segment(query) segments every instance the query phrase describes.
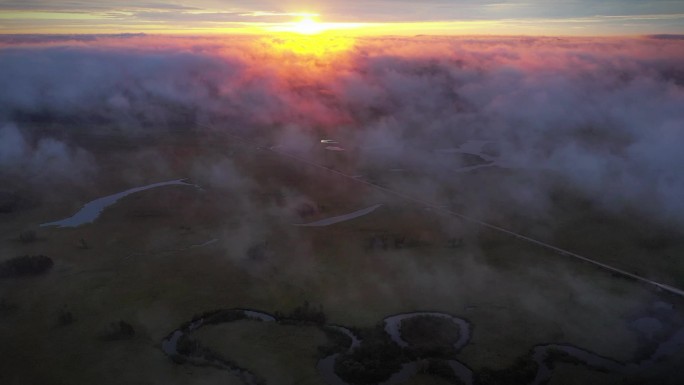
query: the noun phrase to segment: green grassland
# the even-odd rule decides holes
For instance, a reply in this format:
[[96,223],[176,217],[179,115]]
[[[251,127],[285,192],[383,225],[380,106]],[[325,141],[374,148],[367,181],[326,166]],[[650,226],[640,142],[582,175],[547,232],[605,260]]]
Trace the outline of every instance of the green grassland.
[[[16,188],[36,198],[33,206],[0,216],[0,259],[45,253],[56,262],[51,272],[37,277],[0,280],[0,298],[17,305],[17,310],[0,316],[0,376],[2,384],[236,384],[240,381],[226,371],[175,364],[159,349],[163,337],[196,314],[213,309],[237,307],[287,312],[306,301],[323,307],[329,323],[355,327],[372,327],[388,315],[419,310],[447,312],[472,323],[472,339],[457,357],[474,370],[506,368],[538,344],[558,342],[571,344],[620,361],[631,361],[639,348],[640,338],[625,321],[659,299],[675,304],[675,317],[682,318],[683,300],[523,241],[469,224],[322,170],[287,161],[273,153],[233,141],[185,142],[180,134],[148,149],[119,143],[111,148],[97,141],[100,173],[87,183],[69,183],[44,191],[32,191],[30,182],[11,181]],[[204,328],[195,336],[207,346],[276,384],[323,384],[315,369],[317,347],[325,343],[324,334],[312,327],[240,322]],[[640,228],[600,211],[581,216],[568,214],[548,237],[565,247],[664,282],[683,286],[682,237],[676,235],[650,243],[654,230],[638,237]],[[74,228],[39,228],[38,224],[72,215],[84,202],[138,185],[184,177],[203,187],[169,186],[128,196],[107,210],[93,223]],[[616,376],[560,363],[551,384],[599,383],[622,380]],[[324,228],[297,227],[293,224],[346,213],[380,202],[384,206],[368,216]],[[307,197],[321,207],[313,217],[302,220],[286,203],[288,194]],[[137,331],[132,339],[108,342],[100,338],[112,322],[128,321]],[[412,241],[410,247],[368,248],[369,238],[398,235]],[[226,160],[247,179],[241,180],[222,168],[232,183],[225,187],[208,169]],[[35,229],[39,238],[30,244],[17,241],[20,231]],[[439,384],[443,381],[424,374],[411,380],[410,384]],[[266,252],[256,258],[248,252],[252,245],[264,243]],[[72,312],[75,322],[62,326],[58,318],[63,311]],[[660,364],[665,370],[678,362],[673,358]],[[464,239],[456,248],[449,245],[453,237]],[[196,247],[215,238],[217,242]]]
[[272,323],[265,323],[244,321],[207,328],[198,331],[195,335],[206,347],[223,356],[228,357],[239,366],[259,375],[269,383],[278,384],[325,384],[316,369],[316,364],[319,357],[317,347],[325,344],[326,340],[325,334],[316,327],[308,326],[279,325]]

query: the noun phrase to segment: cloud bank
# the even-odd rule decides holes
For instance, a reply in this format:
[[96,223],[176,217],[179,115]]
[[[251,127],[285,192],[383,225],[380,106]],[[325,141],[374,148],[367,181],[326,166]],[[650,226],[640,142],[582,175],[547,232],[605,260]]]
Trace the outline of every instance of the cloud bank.
[[[543,217],[554,192],[560,189],[572,192],[606,210],[636,212],[658,222],[684,224],[684,98],[684,44],[681,39],[499,38],[381,38],[312,40],[251,37],[214,38],[138,36],[105,36],[70,40],[15,37],[0,39],[0,139],[0,162],[5,172],[18,167],[40,169],[43,164],[54,168],[50,175],[72,175],[67,171],[87,162],[89,148],[80,149],[72,141],[85,127],[89,132],[132,137],[178,130],[191,133],[205,130],[228,131],[321,161],[312,149],[323,139],[336,139],[348,158],[345,171],[363,173],[389,187],[434,200],[458,201],[469,214],[494,218],[501,207]],[[35,127],[58,124],[59,129],[36,131]]]

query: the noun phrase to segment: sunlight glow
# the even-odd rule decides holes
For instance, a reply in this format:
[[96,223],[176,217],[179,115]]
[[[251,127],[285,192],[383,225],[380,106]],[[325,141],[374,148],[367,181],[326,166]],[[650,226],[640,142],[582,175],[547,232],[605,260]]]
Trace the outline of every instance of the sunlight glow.
[[367,24],[359,23],[322,22],[318,20],[319,15],[312,13],[299,13],[302,17],[294,21],[283,23],[274,23],[269,26],[264,26],[264,31],[271,33],[275,32],[280,33],[287,33],[299,35],[305,35],[309,36],[327,33],[339,33],[343,32],[347,34]]
[[317,34],[323,32],[326,28],[322,23],[318,23],[313,17],[308,16],[301,19],[293,25],[292,31],[298,33],[306,35],[312,35]]
[[295,21],[280,24],[267,29],[269,35],[262,40],[277,52],[292,55],[314,57],[319,63],[325,57],[332,60],[331,54],[337,54],[353,49],[355,39],[341,32],[359,28],[362,24],[344,23],[324,23],[317,20],[319,14],[307,13],[300,13],[301,17]]
[[332,54],[339,54],[350,50],[354,47],[355,39],[351,37],[335,36],[325,34],[317,35],[308,35],[290,34],[292,35],[281,36],[276,38],[272,37],[264,38],[263,42],[277,52],[293,54],[299,56],[307,56],[320,58],[328,57],[332,60]]

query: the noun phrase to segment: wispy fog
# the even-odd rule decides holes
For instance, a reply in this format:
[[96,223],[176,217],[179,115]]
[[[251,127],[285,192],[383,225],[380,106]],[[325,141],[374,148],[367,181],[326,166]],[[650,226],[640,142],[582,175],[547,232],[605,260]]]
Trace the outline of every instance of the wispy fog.
[[[495,216],[503,208],[543,218],[554,191],[569,191],[606,210],[635,212],[662,223],[684,224],[684,45],[680,39],[500,38],[397,38],[331,39],[312,49],[304,42],[255,37],[191,38],[126,35],[96,37],[5,37],[0,43],[0,173],[77,179],[98,171],[90,150],[73,138],[84,132],[116,138],[137,137],[173,132],[225,131],[305,156],[324,139],[332,139],[347,155],[358,173],[383,167],[383,185],[447,204],[455,193],[467,213],[483,218]],[[233,187],[239,183],[215,177],[221,167],[234,167],[229,162],[198,168],[218,185]],[[472,187],[461,185],[463,173],[472,173],[478,183]],[[481,170],[498,170],[496,177]]]

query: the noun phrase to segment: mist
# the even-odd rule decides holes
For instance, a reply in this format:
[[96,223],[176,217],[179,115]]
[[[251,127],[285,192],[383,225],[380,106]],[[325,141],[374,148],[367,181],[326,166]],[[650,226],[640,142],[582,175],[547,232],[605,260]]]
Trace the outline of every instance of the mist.
[[[208,131],[230,133],[323,163],[324,159],[312,150],[324,139],[335,139],[357,171],[371,173],[384,168],[398,171],[379,180],[383,185],[428,200],[448,204],[449,196],[456,190],[467,213],[485,219],[498,216],[502,208],[543,220],[548,214],[549,197],[558,190],[570,191],[600,208],[614,212],[629,211],[663,224],[684,224],[684,161],[684,51],[680,40],[648,38],[448,38],[444,37],[331,39],[321,49],[311,50],[285,38],[235,37],[217,38],[108,35],[74,39],[33,37],[4,39],[0,51],[0,120],[2,124],[0,154],[3,173],[38,169],[67,178],[81,178],[97,166],[88,160],[90,148],[81,149],[71,133],[133,138],[179,131],[193,135]],[[461,185],[463,174],[473,176],[472,189]],[[460,147],[475,140],[481,143],[475,150]],[[409,182],[400,173],[409,172],[415,179]],[[494,178],[482,170],[498,170]]]
[[[73,383],[92,383],[108,372],[112,382],[141,381],[185,384],[231,376],[227,365],[205,365],[212,351],[276,384],[325,381],[320,365],[334,353],[350,360],[356,334],[373,364],[379,346],[387,362],[415,365],[419,378],[429,378],[415,359],[459,359],[474,384],[533,383],[555,362],[584,363],[558,366],[555,379],[574,371],[624,379],[631,369],[652,370],[645,362],[682,340],[680,255],[684,247],[684,40],[667,36],[614,38],[488,37],[344,37],[324,34],[311,36],[14,35],[0,37],[0,219],[5,271],[33,275],[3,278],[0,304],[5,372],[20,383],[62,378]],[[408,313],[458,321],[457,339],[466,343],[438,357],[403,349],[382,324]],[[90,221],[67,227],[54,226],[98,200],[101,204]],[[678,383],[677,356],[657,364]],[[610,362],[616,373],[593,371],[590,361]],[[248,318],[251,310],[258,311],[271,323]],[[349,332],[331,339],[331,324]],[[572,353],[554,356],[557,345]],[[34,261],[50,261],[40,271]],[[44,363],[36,369],[25,363]]]

